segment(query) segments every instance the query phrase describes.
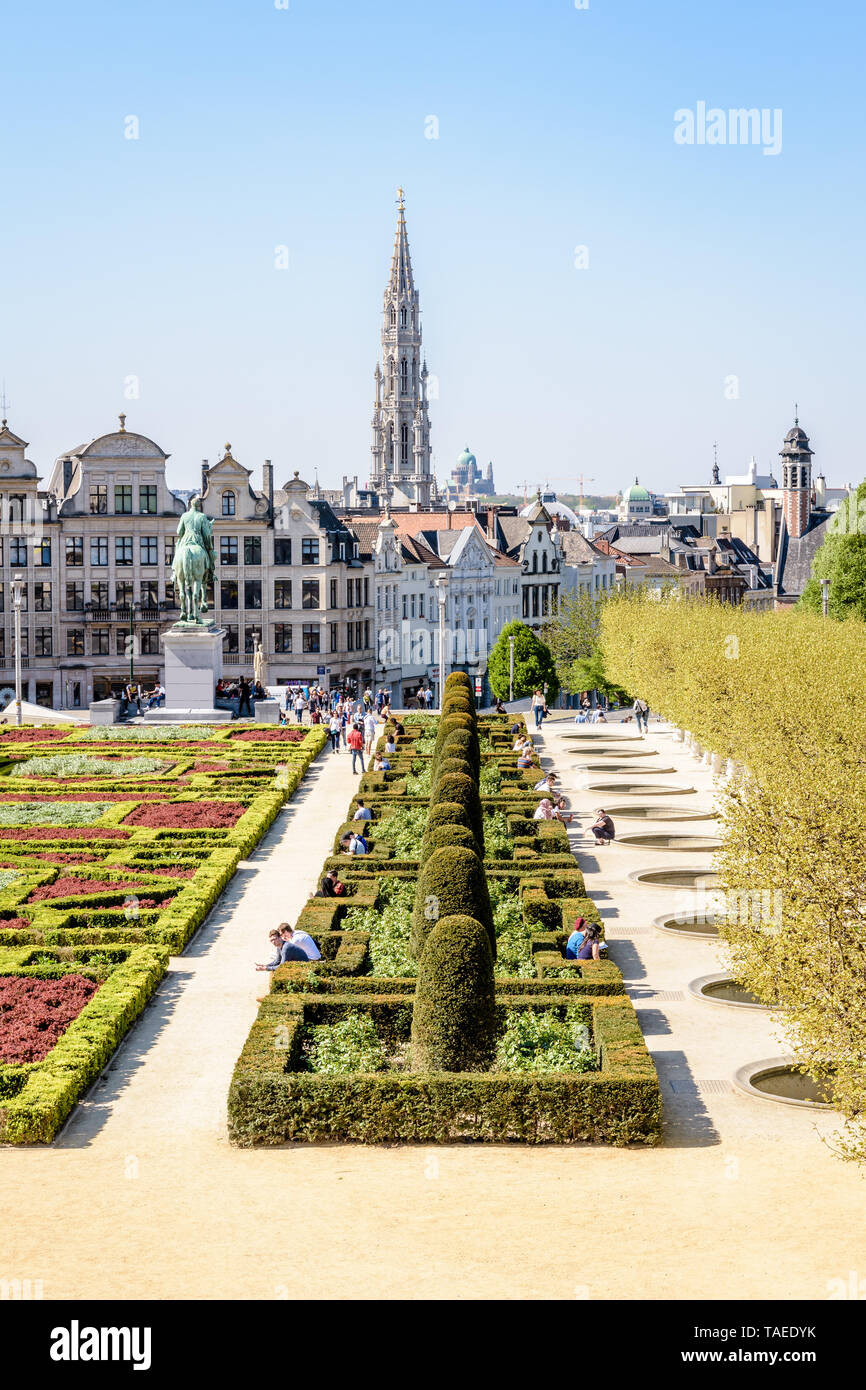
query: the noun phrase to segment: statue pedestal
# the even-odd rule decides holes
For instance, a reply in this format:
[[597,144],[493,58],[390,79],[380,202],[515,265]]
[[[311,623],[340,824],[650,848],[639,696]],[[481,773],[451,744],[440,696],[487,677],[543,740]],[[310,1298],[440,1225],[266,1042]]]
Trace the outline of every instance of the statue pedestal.
[[177,624],[163,634],[166,697],[165,706],[147,711],[144,717],[147,722],[220,722],[231,718],[231,711],[214,709],[215,687],[222,674],[222,652],[223,630],[211,625]]

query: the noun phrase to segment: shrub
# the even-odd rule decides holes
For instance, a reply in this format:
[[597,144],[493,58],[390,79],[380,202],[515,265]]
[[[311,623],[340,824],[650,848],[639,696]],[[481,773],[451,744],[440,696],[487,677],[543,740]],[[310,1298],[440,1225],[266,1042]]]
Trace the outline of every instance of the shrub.
[[488,932],[481,922],[466,915],[448,915],[440,918],[431,928],[420,960],[413,1013],[411,1054],[413,1070],[428,1072],[487,1071],[495,1054],[497,1025],[492,955]]
[[426,829],[426,833],[429,833],[438,826],[448,824],[461,825],[471,829],[471,820],[465,807],[457,801],[436,801],[429,809]]
[[468,730],[450,728],[446,734],[439,748],[438,755],[439,762],[450,757],[462,758],[470,763],[476,776],[480,769],[480,750],[478,737],[476,732]]
[[465,758],[456,755],[441,758],[434,765],[434,771],[431,785],[435,787],[442,776],[449,775],[465,775],[475,780],[475,776],[471,762]]
[[312,1026],[305,1041],[304,1056],[310,1071],[334,1075],[385,1070],[387,1066],[386,1055],[371,1015],[354,1010],[336,1023]]
[[410,950],[415,959],[420,959],[425,940],[435,921],[447,916],[464,914],[480,921],[488,932],[491,948],[495,954],[495,942],[492,913],[486,876],[479,856],[465,847],[445,847],[435,850],[420,870],[417,882]]
[[473,692],[472,683],[469,676],[466,672],[458,671],[453,671],[446,678],[444,686],[444,690],[446,697],[455,689],[463,689],[471,696]]
[[465,848],[472,851],[477,857],[482,858],[477,841],[472,831],[465,826],[449,824],[439,824],[424,836],[421,847],[420,858],[420,863],[424,864],[436,849],[453,846]]
[[585,1072],[597,1070],[597,1059],[591,1047],[584,1005],[567,1009],[564,1019],[555,1011],[514,1010],[507,1013],[505,1029],[498,1041],[496,1061],[497,1070],[508,1071],[556,1072],[561,1071]]
[[162,772],[171,765],[163,760],[145,757],[126,759],[98,758],[80,754],[71,754],[33,758],[13,767],[11,775],[41,778],[102,777],[130,777]]
[[468,818],[469,824],[479,844],[483,847],[483,824],[480,797],[475,781],[468,774],[446,773],[437,783],[431,797],[431,807],[446,802],[456,802],[463,808]]

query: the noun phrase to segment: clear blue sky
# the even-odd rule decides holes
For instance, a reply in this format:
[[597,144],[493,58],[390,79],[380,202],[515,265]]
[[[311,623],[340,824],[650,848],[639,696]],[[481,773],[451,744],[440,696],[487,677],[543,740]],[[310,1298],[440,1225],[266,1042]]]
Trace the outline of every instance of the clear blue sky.
[[[372,378],[395,221],[395,186],[403,185],[429,368],[440,384],[430,415],[437,472],[443,477],[466,442],[504,487],[545,482],[572,491],[582,469],[590,491],[615,491],[636,475],[656,490],[708,479],[716,439],[722,472],[773,464],[795,401],[831,485],[862,477],[864,18],[860,5],[752,0],[593,0],[581,11],[569,0],[290,0],[286,11],[269,0],[148,0],[148,4],[48,2],[7,8],[3,24],[2,219],[0,223],[0,377],[6,378],[10,424],[31,442],[30,455],[46,475],[57,453],[112,428],[118,412],[171,453],[174,484],[194,485],[201,457],[217,458],[224,440],[255,474],[270,456],[280,483],[296,468],[328,485],[369,470]],[[752,146],[675,145],[674,111],[697,106],[782,108],[782,152],[775,158]],[[274,247],[289,246],[289,270],[274,269]],[[589,246],[589,268],[574,268],[576,245]],[[140,120],[140,139],[123,138],[128,115]],[[140,379],[140,399],[123,398],[128,376]],[[739,378],[739,399],[725,399],[727,376]],[[439,139],[425,139],[425,119],[438,117]]]

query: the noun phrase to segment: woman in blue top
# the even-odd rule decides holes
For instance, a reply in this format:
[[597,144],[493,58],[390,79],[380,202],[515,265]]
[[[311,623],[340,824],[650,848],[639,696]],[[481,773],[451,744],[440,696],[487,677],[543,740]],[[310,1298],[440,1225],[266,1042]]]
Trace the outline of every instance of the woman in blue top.
[[578,951],[576,958],[581,961],[588,960],[598,960],[600,955],[600,949],[599,945],[600,931],[596,925],[587,925],[584,935],[584,940]]
[[576,919],[572,932],[568,939],[566,946],[565,955],[566,959],[573,960],[578,958],[578,953],[584,942],[587,924],[585,919],[581,916]]

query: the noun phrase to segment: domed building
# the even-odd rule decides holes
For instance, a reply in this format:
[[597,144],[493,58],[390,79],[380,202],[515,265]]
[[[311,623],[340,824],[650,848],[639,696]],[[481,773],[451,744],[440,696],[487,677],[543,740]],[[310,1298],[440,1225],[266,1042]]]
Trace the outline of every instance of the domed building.
[[617,504],[617,514],[620,519],[627,521],[653,517],[653,502],[650,492],[640,484],[636,476],[633,485],[627,489]]
[[447,500],[464,500],[470,497],[491,495],[495,493],[492,462],[489,463],[485,475],[478,467],[476,458],[467,445],[458,457],[446,488]]
[[566,504],[557,499],[555,492],[546,491],[540,493],[536,500],[526,505],[519,513],[521,517],[529,518],[540,501],[547,513],[558,525],[560,529],[580,530],[580,520],[576,513]]

